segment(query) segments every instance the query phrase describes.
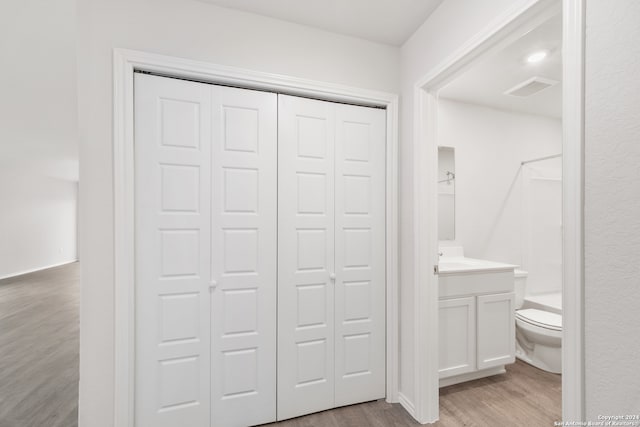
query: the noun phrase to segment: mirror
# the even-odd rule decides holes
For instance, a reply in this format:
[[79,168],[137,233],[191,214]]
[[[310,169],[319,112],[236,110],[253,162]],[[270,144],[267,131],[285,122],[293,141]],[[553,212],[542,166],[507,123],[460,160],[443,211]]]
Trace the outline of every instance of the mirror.
[[453,147],[438,147],[438,213],[439,235],[439,240],[455,240],[455,151]]

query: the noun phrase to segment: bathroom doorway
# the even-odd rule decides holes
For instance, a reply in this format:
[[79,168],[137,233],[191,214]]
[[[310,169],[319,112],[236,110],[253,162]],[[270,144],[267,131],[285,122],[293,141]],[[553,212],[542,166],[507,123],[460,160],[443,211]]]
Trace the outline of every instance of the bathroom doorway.
[[[545,422],[580,420],[582,416],[582,275],[582,119],[582,1],[565,1],[561,12],[559,3],[540,1],[519,11],[443,63],[416,85],[417,106],[416,179],[418,254],[434,264],[418,267],[416,283],[427,285],[417,289],[418,305],[424,308],[416,320],[426,339],[416,353],[427,366],[419,379],[426,389],[419,396],[425,420],[444,420],[453,407],[457,412],[476,409],[467,416],[514,423],[522,417]],[[474,290],[464,289],[465,282],[447,276],[458,269],[468,276],[488,268],[493,275],[489,281],[495,289],[476,281]],[[522,410],[501,413],[499,402]],[[528,379],[523,383],[509,383],[509,379]],[[456,335],[456,339],[447,341],[439,338]],[[512,401],[517,393],[523,398],[521,402]],[[473,389],[485,390],[474,396]]]
[[438,230],[439,252],[439,374],[441,418],[445,418],[459,395],[479,392],[467,414],[471,419],[493,412],[497,423],[521,424],[531,419],[545,425],[561,420],[562,243],[562,16],[559,12],[499,50],[476,62],[438,92]]

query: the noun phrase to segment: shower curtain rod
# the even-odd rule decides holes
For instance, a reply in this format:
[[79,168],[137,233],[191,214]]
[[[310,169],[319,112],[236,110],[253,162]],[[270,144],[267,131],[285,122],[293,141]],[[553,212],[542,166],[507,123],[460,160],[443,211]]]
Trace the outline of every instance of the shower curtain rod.
[[562,154],[554,154],[556,155],[552,155],[538,158],[524,161],[521,162],[521,165],[524,165],[529,163],[536,162],[544,160],[552,159],[553,158],[562,157]]

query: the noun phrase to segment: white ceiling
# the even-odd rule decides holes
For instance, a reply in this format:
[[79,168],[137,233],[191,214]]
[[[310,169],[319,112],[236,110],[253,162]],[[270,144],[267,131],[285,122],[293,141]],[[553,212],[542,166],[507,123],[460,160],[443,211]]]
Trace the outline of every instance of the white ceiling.
[[444,0],[200,0],[223,7],[236,9],[338,33],[357,37],[381,43],[398,46],[402,45]]
[[[506,48],[473,67],[440,91],[440,97],[468,103],[484,105],[495,108],[557,118],[561,118],[562,106],[562,57],[561,53],[562,37],[562,16],[556,16],[525,35]],[[504,92],[534,76],[560,81],[560,83],[527,97],[521,98],[503,94]],[[529,64],[524,60],[530,53],[542,49],[549,50],[550,54],[546,59],[536,64]]]

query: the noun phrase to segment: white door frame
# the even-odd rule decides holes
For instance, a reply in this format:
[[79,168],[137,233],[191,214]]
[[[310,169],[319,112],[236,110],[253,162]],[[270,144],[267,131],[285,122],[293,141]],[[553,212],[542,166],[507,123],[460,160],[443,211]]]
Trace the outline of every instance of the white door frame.
[[211,64],[203,62],[125,49],[113,49],[113,116],[115,264],[115,397],[114,427],[134,427],[134,351],[135,347],[134,302],[135,265],[134,254],[134,102],[133,71],[147,71],[169,76],[227,85],[277,92],[360,105],[386,107],[386,115],[386,317],[387,321],[386,398],[390,403],[398,400],[398,192],[397,188],[398,159],[397,154],[398,136],[398,98],[396,94],[367,90],[340,85]]
[[580,421],[584,419],[584,404],[583,257],[583,220],[584,180],[583,176],[584,92],[584,0],[529,0],[523,5],[511,8],[417,82],[414,86],[414,195],[415,259],[428,261],[415,264],[414,298],[415,346],[415,416],[421,423],[432,423],[439,419],[438,330],[438,279],[432,269],[438,262],[437,213],[437,137],[438,91],[484,56],[496,52],[555,14],[563,11],[563,241],[563,353],[562,397],[563,421]]

